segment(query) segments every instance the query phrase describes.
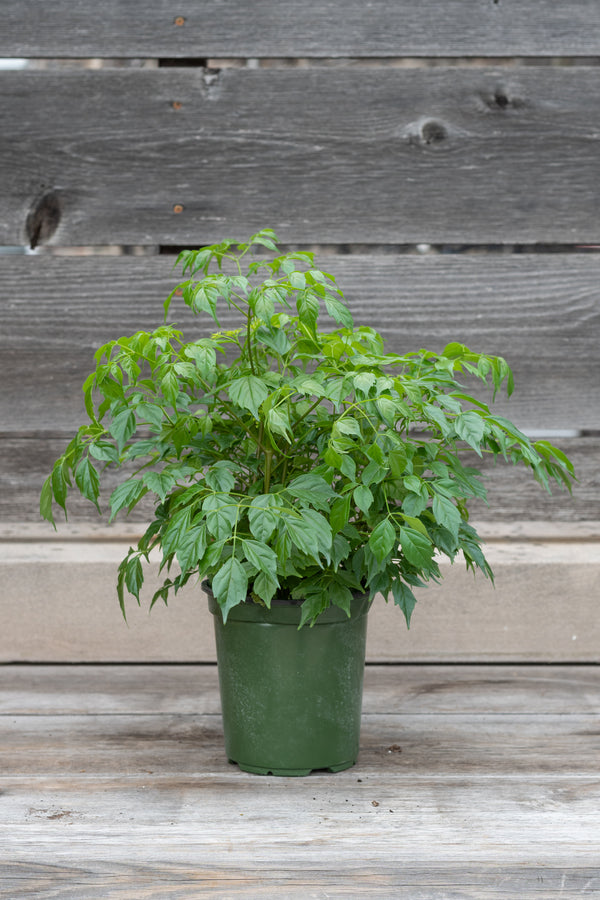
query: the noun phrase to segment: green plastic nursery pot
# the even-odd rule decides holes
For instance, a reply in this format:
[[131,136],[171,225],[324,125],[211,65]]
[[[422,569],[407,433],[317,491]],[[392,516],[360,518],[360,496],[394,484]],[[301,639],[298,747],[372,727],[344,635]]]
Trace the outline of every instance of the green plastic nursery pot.
[[339,607],[331,607],[321,614],[313,627],[298,629],[301,613],[300,605],[280,605],[274,600],[270,611],[250,601],[232,608],[224,625],[220,607],[208,589],[210,611],[214,617],[219,677],[226,751],[228,758],[250,773],[290,776],[308,775],[314,769],[326,769],[335,772],[351,767],[358,757],[367,620],[369,601],[366,595],[353,599],[350,618]]

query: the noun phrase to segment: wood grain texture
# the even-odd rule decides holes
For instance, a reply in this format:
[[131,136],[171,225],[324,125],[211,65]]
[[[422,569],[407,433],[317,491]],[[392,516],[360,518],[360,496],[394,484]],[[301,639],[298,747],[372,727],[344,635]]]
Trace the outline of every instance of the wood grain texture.
[[[370,664],[365,668],[363,710],[364,716],[393,714],[429,716],[454,715],[528,715],[579,716],[600,715],[600,667],[593,665],[565,665],[559,669],[537,665],[391,665]],[[5,716],[190,715],[220,715],[217,665],[90,665],[78,667],[75,681],[71,665],[25,665],[0,667],[0,715]]]
[[[429,667],[367,668],[361,753],[357,767],[337,775],[318,773],[306,779],[261,778],[243,773],[224,759],[216,682],[213,669],[130,667],[0,669],[26,716],[10,705],[0,717],[1,863],[4,889],[11,898],[147,898],[359,896],[442,899],[453,896],[485,900],[593,896],[600,889],[598,804],[600,800],[597,720],[599,679],[598,667]],[[205,678],[197,711],[186,675]],[[186,699],[174,710],[179,690]],[[594,699],[589,707],[577,694]]]
[[[301,5],[289,0],[255,0],[251,11],[239,0],[211,0],[200,5],[190,0],[180,0],[175,7],[164,0],[131,1],[124,5],[116,0],[104,0],[101,7],[88,0],[74,4],[59,0],[45,0],[36,9],[36,16],[24,16],[19,4],[8,5],[4,12],[0,56],[83,57],[200,57],[204,56],[249,57],[305,56],[309,57],[426,56],[597,55],[599,47],[600,14],[595,0],[571,0],[567,8],[545,0],[533,0],[517,5],[489,0],[423,0],[418,5],[406,0],[379,0],[366,6],[354,0],[344,3],[339,0],[309,0]],[[185,21],[178,26],[175,20],[181,16]]]
[[[448,341],[459,340],[476,350],[505,356],[515,371],[516,391],[508,403],[498,398],[497,408],[522,427],[548,430],[600,428],[597,398],[600,392],[600,255],[572,254],[553,255],[523,254],[330,256],[317,254],[317,263],[335,275],[358,324],[369,324],[380,330],[390,351],[405,352],[424,346],[440,352]],[[4,386],[0,397],[0,432],[70,431],[79,423],[84,412],[81,384],[93,365],[93,353],[100,344],[117,336],[160,326],[163,316],[162,302],[178,280],[171,256],[147,257],[0,257],[0,377]],[[170,317],[188,334],[211,334],[215,327],[210,317],[193,317],[181,302],[173,301]],[[224,309],[220,321],[225,330],[239,323]]]
[[[378,596],[368,619],[367,658],[370,662],[490,662],[515,664],[521,662],[598,662],[600,631],[596,602],[600,592],[600,542],[570,540],[567,525],[563,540],[531,540],[488,543],[485,553],[495,573],[495,589],[488,580],[473,577],[458,560],[455,565],[440,559],[443,583],[416,592],[418,601],[408,632],[401,612]],[[161,604],[148,613],[153,591],[162,583],[156,558],[150,562],[139,608],[133,599],[127,601],[127,625],[123,620],[116,596],[116,569],[132,542],[51,541],[44,543],[14,541],[0,545],[0,614],[3,625],[0,635],[0,662],[215,662],[214,624],[201,587],[192,582],[171,599],[168,608]]]
[[[2,72],[3,105],[0,114],[1,217],[0,242],[11,245],[25,243],[27,220],[38,238],[59,244],[123,244],[207,242],[226,232],[250,233],[269,222],[287,242],[435,242],[591,243],[600,241],[599,186],[600,68],[451,68],[419,69],[318,67],[294,70],[226,69],[216,74],[196,69]],[[51,222],[41,231],[34,213],[41,202]]]
[[[489,460],[482,461],[472,453],[467,455],[468,462],[479,468],[485,476],[488,489],[488,502],[475,501],[469,506],[476,518],[515,522],[544,519],[558,523],[573,523],[591,521],[600,518],[600,439],[595,437],[552,439],[572,460],[579,478],[570,495],[557,489],[552,495],[547,494],[526,470],[520,470],[501,461],[495,465]],[[63,453],[70,435],[48,432],[30,436],[6,435],[0,436],[0,520],[4,523],[40,523],[39,498],[42,484],[50,472],[54,461]],[[69,521],[76,524],[101,522],[94,506],[74,492],[68,499]],[[127,521],[142,523],[150,521],[154,508],[150,494],[140,502]],[[108,473],[100,501],[105,512],[103,523],[107,523],[110,493],[117,483],[114,473]],[[125,521],[122,514],[117,520]]]

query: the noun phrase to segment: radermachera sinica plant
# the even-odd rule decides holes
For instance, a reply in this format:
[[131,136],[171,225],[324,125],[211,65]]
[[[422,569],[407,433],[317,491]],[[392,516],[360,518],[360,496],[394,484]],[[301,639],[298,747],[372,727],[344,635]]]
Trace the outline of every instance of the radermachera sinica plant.
[[[194,579],[207,579],[226,619],[229,610],[248,599],[269,607],[274,599],[303,601],[302,623],[311,622],[331,604],[348,611],[355,591],[392,597],[409,622],[416,602],[414,589],[440,577],[439,553],[453,560],[461,553],[468,568],[492,575],[467,511],[470,500],[487,494],[479,472],[463,460],[473,451],[527,466],[546,489],[553,480],[569,488],[574,474],[569,458],[546,441],[532,442],[513,424],[468,392],[462,380],[480,379],[495,396],[501,388],[513,392],[512,374],[505,359],[473,352],[460,343],[449,343],[440,353],[422,349],[402,355],[386,353],[381,336],[370,326],[356,326],[333,277],[315,267],[312,253],[278,253],[275,234],[267,228],[241,243],[229,241],[178,255],[184,278],[165,301],[165,322],[176,291],[195,313],[211,316],[218,328],[220,303],[238,311],[240,328],[186,339],[174,324],[110,341],[95,353],[96,367],[83,384],[88,422],[81,426],[42,487],[41,513],[53,523],[53,501],[65,510],[68,491],[73,487],[100,509],[100,487],[107,470],[118,470],[121,479],[109,498],[111,519],[151,493],[155,499],[153,519],[136,547],[132,547],[118,569],[118,598],[125,613],[125,590],[140,601],[145,562],[154,548],[161,552],[165,580],[154,593],[152,604]],[[320,330],[321,314],[329,316],[330,329]],[[255,255],[259,246],[271,252],[266,260]]]

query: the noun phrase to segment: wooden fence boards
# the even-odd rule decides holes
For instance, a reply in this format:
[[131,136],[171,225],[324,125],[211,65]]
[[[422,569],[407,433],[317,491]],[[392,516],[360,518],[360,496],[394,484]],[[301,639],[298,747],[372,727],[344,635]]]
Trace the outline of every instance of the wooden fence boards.
[[[521,426],[549,431],[600,427],[598,399],[600,392],[600,257],[592,254],[542,255],[319,256],[317,262],[335,275],[358,324],[368,323],[381,330],[390,351],[403,352],[424,346],[440,352],[448,341],[458,340],[477,350],[504,355],[515,370],[516,390],[509,402],[498,398],[498,406]],[[0,433],[69,432],[81,419],[83,408],[81,384],[92,367],[94,350],[102,343],[118,335],[160,326],[163,314],[162,302],[180,278],[172,269],[174,258],[90,257],[77,258],[37,257],[0,257],[0,271],[6,300],[0,307],[0,374],[4,388],[0,396]],[[212,333],[217,327],[208,316],[194,318],[175,297],[169,317],[180,324],[186,334]],[[232,327],[236,322],[225,308],[220,319],[222,328]]]
[[200,4],[191,0],[181,0],[175,5],[164,0],[131,0],[126,4],[113,0],[98,4],[88,0],[74,4],[61,0],[45,0],[35,5],[35,15],[27,15],[20,4],[5,4],[0,42],[0,55],[55,57],[267,57],[512,56],[576,56],[597,54],[600,43],[600,13],[596,0],[572,0],[566,5],[546,0],[532,0],[518,5],[492,0],[422,0],[418,5],[408,0],[379,0],[366,6],[356,0],[307,0],[302,4],[289,0],[255,0],[250,7],[239,0],[214,0]]
[[[329,68],[299,69],[224,69],[216,75],[197,69],[12,72],[2,73],[3,103],[0,113],[2,192],[0,243],[12,245],[26,243],[26,220],[37,238],[65,244],[199,243],[233,230],[248,234],[267,223],[278,229],[286,242],[402,242],[600,242],[599,192],[600,68],[441,69]],[[44,196],[50,199],[44,228],[31,226],[32,211]]]

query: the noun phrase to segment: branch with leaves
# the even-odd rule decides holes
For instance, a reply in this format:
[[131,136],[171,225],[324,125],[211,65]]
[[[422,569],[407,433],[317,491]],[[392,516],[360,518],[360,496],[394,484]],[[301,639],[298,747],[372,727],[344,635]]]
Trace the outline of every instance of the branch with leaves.
[[[141,540],[118,567],[118,595],[124,615],[126,590],[140,602],[144,565],[153,550],[160,550],[165,579],[150,602],[165,601],[192,578],[208,579],[226,620],[230,608],[249,599],[269,607],[275,596],[302,602],[302,623],[312,622],[332,603],[349,612],[353,592],[391,595],[409,622],[416,602],[414,589],[441,577],[437,558],[463,556],[467,566],[493,577],[476,532],[469,522],[468,502],[487,496],[480,472],[463,462],[465,453],[488,454],[527,467],[546,490],[554,482],[569,488],[575,473],[566,455],[546,441],[531,442],[512,422],[491,412],[490,407],[468,391],[463,381],[477,379],[493,392],[513,390],[512,373],[504,359],[473,352],[460,343],[451,343],[438,353],[426,349],[402,355],[386,353],[380,335],[369,326],[356,327],[333,276],[315,267],[313,254],[300,252],[278,255],[276,235],[266,228],[242,243],[228,241],[178,255],[184,278],[165,300],[165,321],[176,294],[195,313],[210,316],[219,329],[218,308],[223,303],[239,315],[239,328],[188,342],[171,324],[112,341],[97,350],[95,369],[82,385],[88,419],[58,459],[42,489],[41,514],[54,524],[54,503],[65,511],[68,493],[73,487],[100,509],[100,487],[106,470],[119,470],[123,478],[110,496],[110,518],[129,512],[148,494],[154,497],[154,517]],[[330,331],[318,330],[323,312],[337,323]],[[269,259],[257,259],[255,250],[262,247],[271,252]]]

